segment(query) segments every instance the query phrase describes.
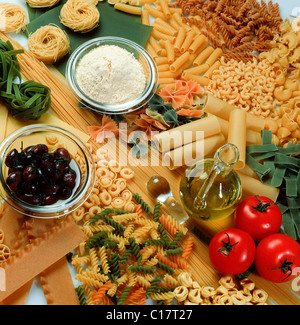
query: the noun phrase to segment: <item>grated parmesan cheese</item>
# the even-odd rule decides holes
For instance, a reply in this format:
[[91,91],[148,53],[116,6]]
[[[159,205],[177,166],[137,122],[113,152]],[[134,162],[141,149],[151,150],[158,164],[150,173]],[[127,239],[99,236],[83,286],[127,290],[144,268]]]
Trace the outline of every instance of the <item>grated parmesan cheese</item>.
[[143,93],[145,87],[146,79],[143,68],[140,62],[136,59],[133,54],[118,46],[112,45],[104,45],[94,49],[85,55],[79,62],[76,72],[76,81],[83,92],[89,97],[99,102],[106,104],[122,104],[135,99]]

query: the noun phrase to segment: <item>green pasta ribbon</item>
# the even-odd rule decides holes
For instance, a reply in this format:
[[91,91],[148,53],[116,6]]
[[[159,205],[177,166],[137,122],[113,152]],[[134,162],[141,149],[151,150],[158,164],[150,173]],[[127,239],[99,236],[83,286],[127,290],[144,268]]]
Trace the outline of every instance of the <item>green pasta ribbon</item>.
[[36,120],[40,118],[40,116],[47,112],[50,107],[51,103],[51,92],[50,88],[34,81],[27,81],[20,84],[12,84],[12,91],[10,94],[7,92],[1,91],[1,96],[8,105],[10,111],[14,118],[18,119],[22,118],[26,120]]
[[279,195],[276,203],[279,207],[282,213],[282,227],[284,232],[296,240],[300,238],[300,199],[298,198],[300,193],[300,143],[295,144],[290,142],[285,148],[279,147],[272,143],[272,132],[268,130],[262,130],[261,135],[262,141],[262,145],[247,145],[246,164],[254,170],[263,183],[280,189]]
[[[15,50],[9,40],[6,42],[0,40],[0,94],[14,118],[18,119],[33,120],[39,119],[45,112],[49,110],[51,103],[51,92],[50,88],[42,84],[32,81],[21,82],[21,77],[20,66],[17,58],[17,54],[25,52],[22,50]],[[16,78],[20,82],[16,83]]]
[[20,66],[18,61],[16,55],[25,51],[21,50],[15,50],[10,42],[10,41],[5,42],[0,39],[0,89],[4,91],[9,94],[11,94],[13,82],[15,78],[18,78],[21,82]]

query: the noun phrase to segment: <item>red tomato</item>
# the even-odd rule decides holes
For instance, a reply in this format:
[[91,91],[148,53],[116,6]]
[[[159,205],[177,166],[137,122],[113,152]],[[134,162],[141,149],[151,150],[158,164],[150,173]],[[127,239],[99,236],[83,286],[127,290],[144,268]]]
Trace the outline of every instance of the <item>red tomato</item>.
[[285,282],[291,280],[295,276],[297,272],[292,272],[296,267],[300,268],[300,245],[297,241],[290,237],[286,235],[282,234],[273,234],[264,238],[258,245],[256,250],[255,265],[257,272],[264,278],[273,282]]
[[271,234],[277,233],[281,227],[282,221],[282,215],[280,210],[278,206],[270,199],[266,197],[262,196],[249,196],[242,201],[238,206],[235,212],[234,217],[234,226],[247,232],[252,236],[255,241],[259,241],[265,237]]
[[216,234],[211,240],[209,246],[209,254],[211,262],[216,269],[220,272],[226,274],[233,275],[242,273],[248,270],[254,261],[256,248],[255,243],[251,236],[246,232],[242,230],[235,228],[230,228],[221,231]]

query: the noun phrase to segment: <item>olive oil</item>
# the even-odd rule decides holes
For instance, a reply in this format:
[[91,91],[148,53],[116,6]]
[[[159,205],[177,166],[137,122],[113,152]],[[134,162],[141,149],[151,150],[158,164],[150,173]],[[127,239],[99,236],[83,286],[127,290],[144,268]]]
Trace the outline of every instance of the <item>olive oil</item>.
[[223,165],[215,159],[205,159],[205,160],[198,162],[193,166],[187,169],[184,176],[182,177],[180,185],[180,194],[183,206],[192,217],[207,220],[214,220],[226,217],[233,213],[241,197],[242,192],[240,180],[238,174],[233,170],[232,166]]

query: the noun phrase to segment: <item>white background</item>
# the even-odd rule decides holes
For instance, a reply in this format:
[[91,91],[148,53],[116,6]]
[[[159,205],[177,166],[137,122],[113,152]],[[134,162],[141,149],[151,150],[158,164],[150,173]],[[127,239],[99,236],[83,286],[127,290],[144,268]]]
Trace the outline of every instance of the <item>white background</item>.
[[[300,17],[300,0],[276,0],[278,1],[273,0],[273,3],[279,3],[280,7],[280,12],[283,19],[291,15]],[[47,305],[46,300],[39,282],[38,277],[34,281],[26,303],[26,305]],[[12,34],[10,35],[26,48],[27,39],[24,35],[20,34]],[[25,0],[7,0],[5,1],[0,1],[0,3],[7,2],[11,2],[19,5],[26,9],[26,4]],[[75,273],[71,267],[70,270],[73,279],[74,279]],[[81,283],[77,282],[79,281],[73,280],[76,287]]]

